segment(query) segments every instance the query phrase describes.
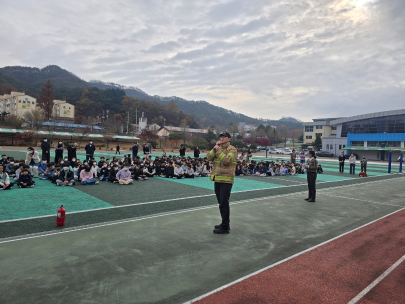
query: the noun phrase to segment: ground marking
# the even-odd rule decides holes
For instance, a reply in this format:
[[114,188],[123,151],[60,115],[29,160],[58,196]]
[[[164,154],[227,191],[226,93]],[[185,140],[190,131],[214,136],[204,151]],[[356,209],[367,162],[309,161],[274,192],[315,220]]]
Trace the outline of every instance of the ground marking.
[[328,196],[341,198],[346,199],[355,200],[370,203],[384,205],[386,205],[398,207],[403,207],[405,206],[396,205],[392,204],[382,203],[366,200],[365,200],[354,198],[340,196],[329,194],[327,194],[321,191],[318,191],[322,194]]
[[222,286],[214,290],[184,303],[185,304],[191,304],[218,292],[229,287],[249,278],[267,270],[279,265],[290,260],[315,249],[349,234],[383,219],[401,211],[405,211],[405,207],[400,209],[382,217],[361,226],[342,234],[322,243],[300,252],[280,261],[270,265],[257,271],[243,277],[228,284]]
[[[124,205],[107,207],[77,211],[69,212],[69,214],[83,213],[96,211],[113,209],[122,208],[140,205],[144,205],[160,203],[174,201],[197,198],[215,196],[215,194],[209,194],[205,195],[202,195],[189,197],[169,199],[167,200],[163,200],[148,202],[129,204]],[[291,187],[297,187],[302,186],[307,184],[299,184],[293,185],[288,186],[284,185],[280,185],[280,187],[277,187],[249,190],[232,192],[231,194],[248,192],[257,191],[268,190],[280,188]],[[42,218],[53,217],[56,215],[54,214],[48,215],[33,217],[17,219],[8,220],[0,221],[0,224],[8,222],[22,221]],[[361,183],[361,185],[374,183],[393,180],[394,179],[384,179],[382,180],[372,181]],[[350,181],[346,179],[347,180],[328,181],[322,182],[318,182],[318,184],[327,183],[334,183],[342,181]],[[339,186],[339,188],[355,186],[359,184],[357,183],[349,185]],[[332,188],[336,188],[332,186],[321,190]],[[367,178],[380,177],[378,176],[373,176]],[[393,173],[393,175],[397,175],[401,173]],[[403,176],[398,178],[404,178]],[[271,197],[277,197],[276,195]]]
[[354,298],[350,301],[349,300],[348,304],[354,304],[356,303],[362,298],[380,282],[387,276],[398,266],[405,260],[405,255],[404,255],[394,264],[389,268],[381,275],[369,285]]

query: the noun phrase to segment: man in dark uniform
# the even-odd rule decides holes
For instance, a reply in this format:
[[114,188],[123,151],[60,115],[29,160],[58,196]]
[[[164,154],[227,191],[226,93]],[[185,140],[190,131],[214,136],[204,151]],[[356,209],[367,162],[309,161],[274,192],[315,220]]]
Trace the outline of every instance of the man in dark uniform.
[[194,158],[197,159],[199,158],[200,152],[199,148],[197,147],[195,147],[194,152]]
[[92,159],[94,157],[95,147],[96,146],[94,146],[92,141],[89,141],[89,145],[88,143],[85,147],[86,155],[86,159],[87,161]]
[[115,154],[117,154],[117,153],[120,154],[120,147],[117,143],[116,149],[116,153]]
[[180,151],[179,149],[180,157],[185,157],[186,148],[185,148],[183,144],[181,144]]
[[291,163],[295,165],[296,163],[296,154],[295,149],[293,149],[291,154],[290,157]]
[[138,143],[135,143],[132,147],[132,157],[133,159],[136,158],[138,153],[139,147]]
[[46,140],[48,139],[44,139],[42,143],[41,142],[42,155],[42,159],[47,160],[47,163],[50,163],[50,143]]
[[77,149],[77,145],[75,143],[71,142],[69,146],[67,147],[68,153],[68,159],[71,163],[72,159],[76,159],[77,157],[76,153]]
[[212,173],[210,177],[210,181],[215,181],[215,192],[219,206],[222,221],[220,225],[216,225],[213,232],[216,234],[228,234],[230,230],[230,213],[229,200],[233,183],[234,183],[235,169],[237,161],[237,152],[236,148],[230,145],[230,133],[225,132],[220,135],[220,141],[218,141],[214,147],[207,155],[208,160],[213,162]]
[[316,182],[317,174],[318,162],[316,159],[315,152],[313,151],[309,151],[308,154],[309,158],[307,161],[307,165],[304,166],[307,170],[307,178],[309,193],[308,198],[304,199],[310,202],[315,202],[316,194]]

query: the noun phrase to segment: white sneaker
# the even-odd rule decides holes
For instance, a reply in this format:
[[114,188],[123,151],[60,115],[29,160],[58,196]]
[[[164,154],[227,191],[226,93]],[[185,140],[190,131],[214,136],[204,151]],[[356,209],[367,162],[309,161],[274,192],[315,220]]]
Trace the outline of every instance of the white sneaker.
[[29,187],[34,188],[35,185],[32,185]]
[[138,178],[139,181],[143,181],[145,179],[141,178]]
[[144,180],[148,180],[147,176],[146,178],[145,176]]
[[99,181],[96,181],[95,184],[99,184]]
[[118,183],[118,181],[113,181],[113,183]]
[[173,177],[173,179],[176,179],[176,177]]

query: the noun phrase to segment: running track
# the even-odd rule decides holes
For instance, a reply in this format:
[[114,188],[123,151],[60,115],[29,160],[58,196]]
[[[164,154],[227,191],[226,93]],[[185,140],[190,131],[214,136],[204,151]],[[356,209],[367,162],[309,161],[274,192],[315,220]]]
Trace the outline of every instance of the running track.
[[379,303],[405,303],[405,209],[401,210],[356,230],[294,257],[286,261],[237,282],[194,300],[188,303],[208,304],[229,303],[235,304],[302,303]]

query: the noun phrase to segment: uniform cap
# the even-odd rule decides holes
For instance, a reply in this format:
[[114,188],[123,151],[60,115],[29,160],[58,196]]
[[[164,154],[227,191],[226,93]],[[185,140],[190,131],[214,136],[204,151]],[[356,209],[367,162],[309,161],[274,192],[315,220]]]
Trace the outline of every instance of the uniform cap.
[[226,137],[231,138],[231,135],[227,132],[222,132],[220,135],[220,137]]

